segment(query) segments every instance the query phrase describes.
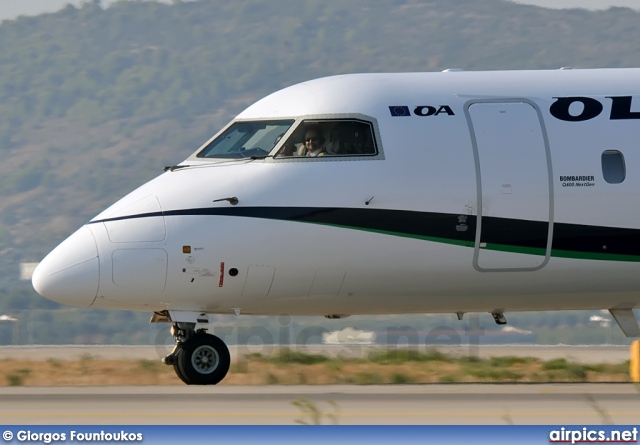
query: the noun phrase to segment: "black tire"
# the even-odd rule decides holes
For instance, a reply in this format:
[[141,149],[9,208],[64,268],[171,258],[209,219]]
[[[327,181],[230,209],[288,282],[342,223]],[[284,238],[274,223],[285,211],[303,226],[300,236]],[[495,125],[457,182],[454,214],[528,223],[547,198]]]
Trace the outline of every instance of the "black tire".
[[182,381],[186,384],[191,384],[189,380],[187,378],[182,372],[178,364],[181,359],[182,351],[182,345],[179,345],[175,351],[174,353],[176,361],[173,365],[174,370],[176,374],[180,379]]
[[230,356],[228,348],[222,340],[213,335],[200,333],[194,335],[182,344],[181,351],[177,357],[177,365],[179,369],[178,375],[185,383],[195,385],[214,385],[220,382],[226,375],[230,366]]

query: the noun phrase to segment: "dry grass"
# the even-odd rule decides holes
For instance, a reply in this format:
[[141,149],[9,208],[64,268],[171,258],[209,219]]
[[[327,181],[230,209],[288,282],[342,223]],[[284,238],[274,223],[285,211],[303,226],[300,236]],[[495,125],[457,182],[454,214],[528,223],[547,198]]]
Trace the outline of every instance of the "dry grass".
[[141,360],[137,361],[127,360],[104,360],[83,358],[76,361],[62,361],[50,360],[44,361],[4,360],[0,361],[0,386],[83,386],[96,385],[100,386],[121,385],[159,385],[181,384],[175,375],[172,367],[166,366],[160,362]]
[[[372,356],[367,360],[342,360],[284,350],[270,357],[251,354],[234,363],[222,385],[306,384],[393,384],[479,382],[629,382],[629,363],[587,365],[559,359],[544,361],[535,358],[499,357],[483,360],[473,357],[456,358],[433,351],[425,354],[387,353]],[[46,361],[0,360],[0,386],[167,385],[182,385],[171,367],[154,360],[104,360],[86,355],[75,361],[61,361],[50,359]]]

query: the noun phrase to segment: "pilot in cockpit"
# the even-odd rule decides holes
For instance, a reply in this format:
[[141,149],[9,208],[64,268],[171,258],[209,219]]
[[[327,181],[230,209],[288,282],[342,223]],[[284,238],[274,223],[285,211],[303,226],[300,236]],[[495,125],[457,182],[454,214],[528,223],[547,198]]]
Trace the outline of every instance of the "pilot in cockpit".
[[[297,148],[294,144],[289,141],[286,141],[285,143],[278,153],[277,156],[292,156],[297,154]],[[283,137],[284,133],[282,133],[275,139],[274,143],[274,147],[278,144],[282,137]]]
[[326,149],[324,145],[324,139],[320,133],[319,128],[315,126],[311,126],[306,129],[304,140],[304,156],[311,157],[325,156],[326,152]]

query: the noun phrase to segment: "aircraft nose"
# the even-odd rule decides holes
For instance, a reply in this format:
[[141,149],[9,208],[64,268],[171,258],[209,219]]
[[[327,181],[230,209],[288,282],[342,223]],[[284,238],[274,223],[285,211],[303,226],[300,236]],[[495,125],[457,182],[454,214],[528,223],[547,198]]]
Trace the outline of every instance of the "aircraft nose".
[[88,227],[84,226],[64,241],[50,253],[42,261],[36,268],[32,277],[32,284],[36,291],[45,298],[64,304],[89,307],[97,297],[99,280],[99,265],[98,252],[95,240],[91,231]]

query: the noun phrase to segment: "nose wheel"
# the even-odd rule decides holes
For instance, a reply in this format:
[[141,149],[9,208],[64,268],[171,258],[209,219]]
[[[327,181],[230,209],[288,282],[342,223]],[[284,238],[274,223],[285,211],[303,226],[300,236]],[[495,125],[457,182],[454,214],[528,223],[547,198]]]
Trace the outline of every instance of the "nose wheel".
[[230,366],[230,355],[227,346],[220,338],[202,331],[197,331],[182,341],[178,338],[179,342],[175,350],[165,359],[165,363],[173,365],[175,372],[182,381],[191,385],[214,385],[220,382],[226,375]]

